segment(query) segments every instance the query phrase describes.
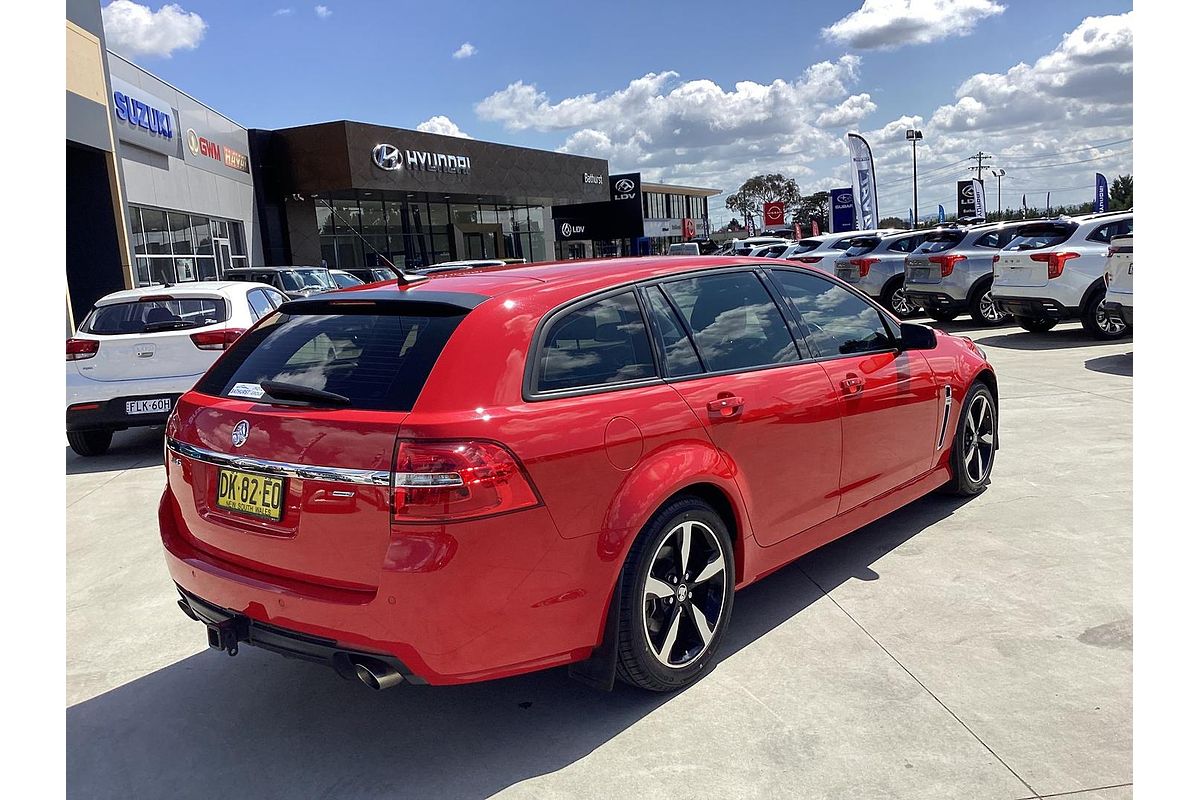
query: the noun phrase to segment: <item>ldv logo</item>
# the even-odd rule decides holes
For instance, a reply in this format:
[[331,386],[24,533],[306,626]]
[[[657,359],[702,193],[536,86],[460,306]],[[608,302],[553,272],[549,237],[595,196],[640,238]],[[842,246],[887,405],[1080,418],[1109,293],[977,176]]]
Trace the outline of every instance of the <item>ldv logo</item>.
[[627,194],[633,192],[635,188],[635,184],[634,181],[628,178],[622,178],[614,183],[614,191],[619,194]]

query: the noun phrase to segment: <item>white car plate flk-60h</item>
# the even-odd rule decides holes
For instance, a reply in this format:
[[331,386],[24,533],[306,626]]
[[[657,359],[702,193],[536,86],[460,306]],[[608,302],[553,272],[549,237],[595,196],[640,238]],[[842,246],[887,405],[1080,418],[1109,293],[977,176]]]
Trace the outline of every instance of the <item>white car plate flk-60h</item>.
[[125,406],[125,414],[130,415],[168,413],[171,408],[171,398],[152,398],[126,401]]

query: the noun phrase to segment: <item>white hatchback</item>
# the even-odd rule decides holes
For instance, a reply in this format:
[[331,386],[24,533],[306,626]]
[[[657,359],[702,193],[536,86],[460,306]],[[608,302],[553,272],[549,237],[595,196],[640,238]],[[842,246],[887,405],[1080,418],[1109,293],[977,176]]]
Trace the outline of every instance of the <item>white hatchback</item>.
[[69,444],[82,457],[106,453],[115,430],[163,425],[179,396],[191,388],[220,355],[241,334],[288,299],[271,286],[245,282],[198,282],[119,291],[101,298],[79,326],[76,335],[66,341],[66,431]]

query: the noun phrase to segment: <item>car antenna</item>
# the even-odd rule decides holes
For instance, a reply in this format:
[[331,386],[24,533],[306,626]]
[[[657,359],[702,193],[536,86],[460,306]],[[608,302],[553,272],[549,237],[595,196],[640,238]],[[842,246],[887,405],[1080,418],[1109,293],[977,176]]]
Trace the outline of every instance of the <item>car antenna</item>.
[[[313,194],[311,198],[322,203],[341,224],[345,226],[367,246],[380,259],[398,275],[397,284],[402,288],[429,280],[429,276],[411,273],[396,265],[392,261],[377,250],[372,243],[356,231],[336,210],[332,205],[319,195]],[[299,201],[304,199],[302,195],[296,194],[292,196]]]

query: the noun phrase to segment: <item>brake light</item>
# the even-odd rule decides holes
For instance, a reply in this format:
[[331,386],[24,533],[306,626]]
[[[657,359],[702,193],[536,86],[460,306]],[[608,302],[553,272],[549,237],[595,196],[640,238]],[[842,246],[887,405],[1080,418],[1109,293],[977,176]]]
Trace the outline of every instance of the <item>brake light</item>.
[[1111,257],[1117,253],[1119,249],[1118,247],[1110,244],[1107,250],[1107,256]]
[[98,352],[100,345],[99,340],[69,338],[66,342],[66,360],[71,361],[84,360],[94,357]]
[[393,480],[393,520],[400,522],[451,522],[536,507],[540,501],[517,459],[505,448],[497,444],[475,441],[447,441],[425,442],[400,441],[397,448]]
[[1106,271],[1103,277],[1104,283],[1106,287],[1110,286],[1112,278],[1110,271]]
[[246,329],[234,328],[228,328],[223,330],[208,331],[191,334],[190,338],[198,349],[205,350],[225,350],[232,344],[244,333]]
[[1035,253],[1030,255],[1030,258],[1035,261],[1047,264],[1047,275],[1048,279],[1053,279],[1061,276],[1064,270],[1066,262],[1071,259],[1078,258],[1080,254],[1075,252],[1059,252],[1055,253]]
[[854,258],[850,260],[851,265],[857,266],[860,278],[865,278],[869,273],[871,265],[878,262],[879,258]]
[[803,263],[810,264],[815,264],[819,263],[822,259],[818,256],[799,256],[790,258],[789,260],[797,260]]
[[951,255],[935,255],[929,256],[929,261],[940,266],[942,278],[947,277],[951,275],[956,264],[961,261],[965,260],[966,256],[957,254]]
[[993,265],[997,264],[1000,260],[1000,255],[997,254],[993,255],[992,260]]

